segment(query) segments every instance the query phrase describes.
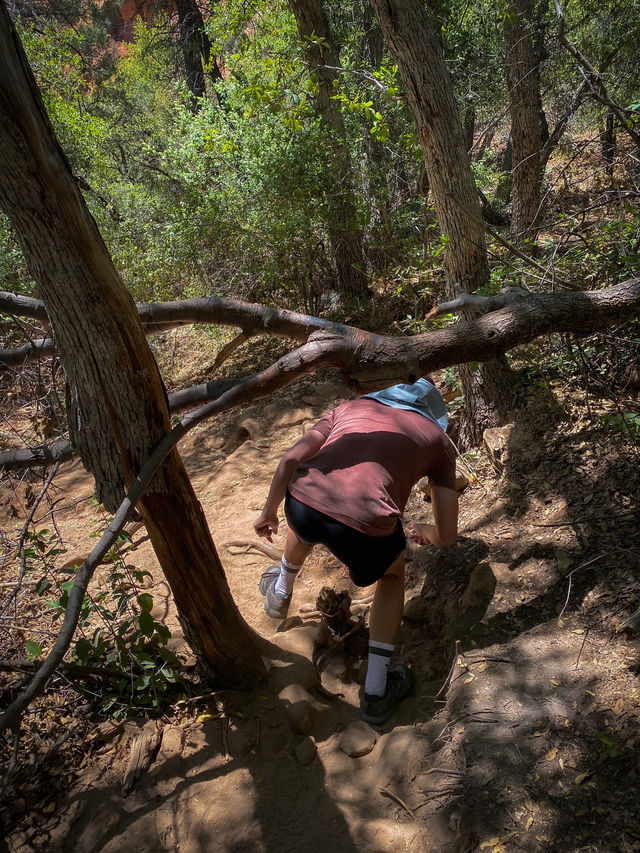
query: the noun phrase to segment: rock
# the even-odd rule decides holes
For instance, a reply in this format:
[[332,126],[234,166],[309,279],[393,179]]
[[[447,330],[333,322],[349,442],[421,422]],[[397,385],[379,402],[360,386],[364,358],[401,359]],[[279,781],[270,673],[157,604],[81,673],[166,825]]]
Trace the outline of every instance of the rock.
[[316,756],[317,748],[315,741],[311,736],[306,736],[295,748],[295,754],[299,763],[304,766],[311,764]]
[[342,733],[339,740],[339,746],[342,752],[352,757],[360,757],[369,754],[373,749],[377,741],[377,734],[368,724],[363,721],[356,721],[348,726]]
[[285,411],[273,422],[272,427],[275,430],[294,426],[302,423],[307,420],[313,420],[315,417],[313,411],[309,408],[304,409],[296,409]]
[[468,486],[470,483],[469,477],[465,474],[459,471],[456,472],[455,487],[456,491],[459,493],[463,492]]
[[300,616],[294,615],[286,618],[279,626],[277,630],[279,634],[280,633],[285,632],[304,625],[304,620]]
[[511,432],[514,426],[513,424],[509,424],[499,428],[490,428],[485,430],[483,434],[483,442],[490,461],[496,470],[500,473],[504,470],[508,457]]
[[302,734],[306,734],[311,730],[315,716],[315,710],[312,698],[307,692],[301,684],[289,684],[289,685],[279,692],[278,697],[283,704],[285,708],[292,730],[297,733]]
[[495,591],[496,583],[496,578],[489,563],[482,563],[475,567],[471,574],[467,588],[462,597],[462,605],[466,608],[472,608],[487,607]]
[[404,619],[413,622],[418,622],[427,618],[427,603],[425,599],[419,596],[409,599],[404,607]]
[[318,406],[322,406],[326,401],[320,396],[303,396],[302,400],[306,405],[314,407]]
[[306,622],[284,633],[280,632],[271,637],[271,641],[277,645],[283,650],[304,656],[311,659],[315,650],[315,646],[323,641],[325,634],[325,627],[323,622]]

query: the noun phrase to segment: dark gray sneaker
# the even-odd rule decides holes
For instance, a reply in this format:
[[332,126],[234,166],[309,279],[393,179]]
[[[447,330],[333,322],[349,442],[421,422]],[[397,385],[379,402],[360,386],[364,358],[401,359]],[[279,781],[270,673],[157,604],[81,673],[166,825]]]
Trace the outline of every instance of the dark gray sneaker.
[[275,592],[275,585],[280,573],[280,566],[273,565],[262,574],[259,584],[260,591],[265,597],[264,607],[267,614],[272,618],[278,618],[282,619],[286,618],[292,596],[290,595],[281,595]]
[[381,725],[388,720],[399,702],[409,694],[413,687],[413,675],[403,662],[398,662],[389,666],[385,695],[381,697],[364,693],[361,705],[361,716],[364,721],[373,725]]

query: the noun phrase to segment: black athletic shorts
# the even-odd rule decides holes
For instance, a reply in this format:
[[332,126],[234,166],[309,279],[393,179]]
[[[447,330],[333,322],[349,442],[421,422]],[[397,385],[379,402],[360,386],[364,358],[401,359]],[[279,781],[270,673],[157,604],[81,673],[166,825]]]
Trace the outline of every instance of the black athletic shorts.
[[298,501],[287,491],[285,501],[285,514],[289,526],[301,542],[308,545],[323,544],[342,562],[348,567],[352,581],[358,586],[368,586],[380,579],[406,547],[406,539],[400,519],[395,530],[389,536],[379,537],[370,536],[354,529]]

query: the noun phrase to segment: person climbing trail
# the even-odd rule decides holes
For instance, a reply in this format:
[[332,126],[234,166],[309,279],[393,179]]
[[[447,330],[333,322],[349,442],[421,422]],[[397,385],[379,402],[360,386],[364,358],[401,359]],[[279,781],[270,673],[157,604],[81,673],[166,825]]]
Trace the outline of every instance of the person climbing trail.
[[260,589],[268,616],[281,619],[287,616],[296,576],[315,544],[323,544],[348,568],[352,581],[358,586],[377,584],[370,616],[368,666],[361,705],[362,719],[377,726],[387,721],[397,704],[412,690],[412,671],[402,662],[391,663],[403,613],[406,538],[401,518],[415,482],[427,476],[435,523],[415,524],[409,531],[409,537],[420,545],[449,546],[457,539],[458,497],[455,488],[455,446],[446,434],[447,412],[443,398],[430,380],[422,377],[412,384],[399,384],[343,403],[317,422],[304,437],[285,452],[276,468],[264,507],[253,525],[257,534],[271,542],[279,527],[278,510],[284,499],[288,530],[281,566],[273,565],[261,576]]

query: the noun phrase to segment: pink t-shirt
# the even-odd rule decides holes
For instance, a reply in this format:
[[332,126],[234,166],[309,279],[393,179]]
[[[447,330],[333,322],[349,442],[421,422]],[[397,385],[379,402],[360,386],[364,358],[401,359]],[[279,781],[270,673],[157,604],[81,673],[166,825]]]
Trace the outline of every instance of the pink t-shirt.
[[433,483],[455,489],[455,451],[451,441],[437,424],[417,413],[388,406],[369,398],[359,398],[340,405],[312,427],[327,437],[326,442],[316,454],[297,466],[289,485],[290,494],[301,502],[357,530],[373,536],[383,536],[391,534],[403,512],[413,485],[423,477],[428,475]]

